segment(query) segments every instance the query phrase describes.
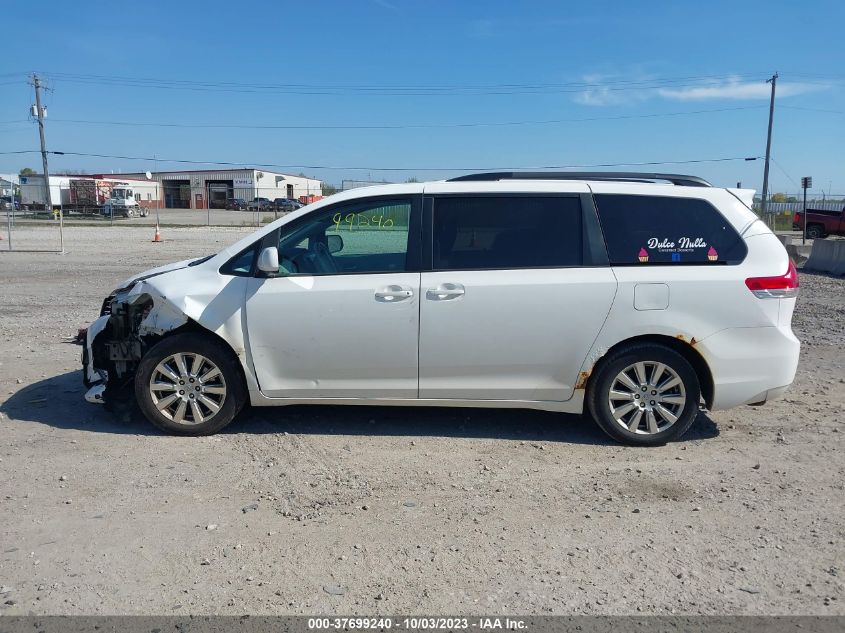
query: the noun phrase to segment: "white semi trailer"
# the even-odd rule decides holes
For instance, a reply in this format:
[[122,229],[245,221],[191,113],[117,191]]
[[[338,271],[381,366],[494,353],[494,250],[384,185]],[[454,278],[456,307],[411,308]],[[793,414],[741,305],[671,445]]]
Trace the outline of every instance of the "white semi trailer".
[[[44,179],[43,175],[32,175],[28,176],[20,176],[21,205],[23,209],[40,210],[46,210]],[[49,180],[52,205],[56,208],[68,204],[70,200],[69,186],[70,178],[65,176],[50,176]]]
[[[158,204],[160,184],[154,181],[88,176],[50,176],[50,188],[52,204],[54,209],[61,207],[66,215],[72,213],[113,215],[127,217],[148,215],[150,208]],[[21,204],[24,209],[35,210],[42,210],[46,209],[44,179],[42,175],[21,176]]]

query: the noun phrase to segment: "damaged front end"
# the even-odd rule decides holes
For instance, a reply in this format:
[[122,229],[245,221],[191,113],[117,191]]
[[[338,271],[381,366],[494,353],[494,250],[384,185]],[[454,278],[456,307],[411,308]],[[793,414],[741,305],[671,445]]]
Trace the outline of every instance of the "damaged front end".
[[87,401],[95,403],[109,403],[130,398],[132,393],[133,381],[138,365],[147,350],[167,334],[187,324],[189,320],[183,313],[176,309],[145,280],[139,280],[107,297],[102,306],[100,317],[90,325],[85,333],[82,359],[84,383],[88,390],[85,396]]

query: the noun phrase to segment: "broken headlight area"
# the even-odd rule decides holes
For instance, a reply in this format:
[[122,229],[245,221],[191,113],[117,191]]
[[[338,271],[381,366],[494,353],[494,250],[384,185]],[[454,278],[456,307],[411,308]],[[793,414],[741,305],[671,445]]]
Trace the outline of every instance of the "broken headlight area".
[[106,403],[131,396],[134,374],[144,353],[159,337],[141,334],[141,324],[149,315],[154,305],[152,297],[146,293],[128,294],[123,293],[108,297],[101,308],[101,316],[87,328],[82,358],[84,383],[88,389],[85,397],[89,402]]

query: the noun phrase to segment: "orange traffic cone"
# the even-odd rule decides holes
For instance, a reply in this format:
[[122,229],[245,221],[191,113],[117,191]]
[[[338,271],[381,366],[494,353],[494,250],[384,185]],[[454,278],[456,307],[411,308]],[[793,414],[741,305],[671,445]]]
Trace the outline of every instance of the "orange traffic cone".
[[153,242],[163,242],[162,238],[161,237],[159,226],[160,225],[156,224],[155,233],[154,237],[152,241]]

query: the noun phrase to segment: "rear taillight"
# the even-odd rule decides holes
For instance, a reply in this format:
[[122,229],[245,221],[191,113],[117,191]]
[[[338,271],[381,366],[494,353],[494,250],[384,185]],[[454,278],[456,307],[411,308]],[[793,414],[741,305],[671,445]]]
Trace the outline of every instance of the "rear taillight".
[[796,269],[794,263],[790,260],[787,272],[783,275],[770,277],[755,277],[746,279],[744,284],[759,298],[788,298],[797,296],[799,289],[799,281]]

